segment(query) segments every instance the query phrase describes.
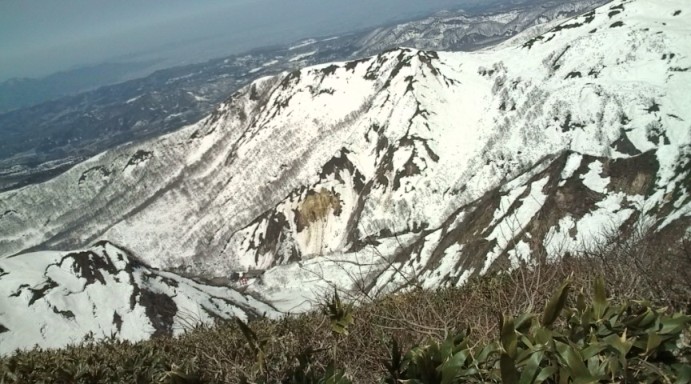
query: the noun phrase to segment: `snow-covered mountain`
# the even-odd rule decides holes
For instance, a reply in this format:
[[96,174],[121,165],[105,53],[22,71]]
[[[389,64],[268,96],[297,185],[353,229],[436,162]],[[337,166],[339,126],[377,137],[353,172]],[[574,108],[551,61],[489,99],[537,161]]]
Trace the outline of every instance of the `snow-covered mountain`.
[[[628,232],[640,224],[681,236],[691,224],[691,93],[691,8],[687,1],[619,0],[557,25],[539,35],[521,35],[494,48],[470,53],[458,53],[395,49],[363,60],[322,65],[259,80],[236,93],[203,121],[166,136],[108,151],[45,183],[0,194],[0,297],[13,296],[21,283],[39,291],[46,286],[47,267],[69,254],[35,251],[81,249],[97,241],[108,241],[154,267],[216,277],[251,270],[246,293],[271,303],[281,313],[308,309],[314,296],[331,285],[368,290],[373,294],[389,292],[413,281],[427,287],[461,283],[470,275],[507,267],[538,254],[552,257],[584,248],[612,230]],[[252,306],[230,290],[224,291],[229,308],[214,313],[248,312]],[[64,292],[70,280],[88,281],[82,269],[59,268],[69,276],[53,292]],[[0,334],[0,346],[18,331],[5,324],[16,315],[0,312],[0,322],[8,331]],[[75,312],[78,302],[49,302],[43,307]],[[184,279],[205,300],[220,295]],[[23,293],[11,305],[26,304],[32,314],[31,293]],[[111,260],[116,251],[104,253],[98,245],[92,253]],[[276,313],[257,300],[257,313]],[[155,275],[176,278],[172,273],[158,271]],[[192,288],[179,290],[190,297]]]
[[0,354],[37,344],[43,347],[58,347],[83,341],[87,336],[97,339],[115,336],[123,339],[140,340],[154,335],[177,334],[203,323],[208,323],[217,318],[230,318],[235,316],[245,319],[272,314],[276,312],[271,306],[227,287],[201,284],[174,274],[150,268],[127,252],[107,242],[101,242],[87,249],[70,252],[40,252],[0,260],[0,282],[2,289],[0,297]]
[[[323,63],[352,60],[377,54],[385,50],[402,46],[428,50],[475,50],[507,39],[530,26],[537,35],[541,28],[548,28],[549,22],[533,28],[534,23],[552,21],[594,8],[604,0],[522,0],[517,4],[506,5],[486,4],[472,9],[468,12],[445,12],[433,18],[423,18],[385,27],[342,35],[307,39],[280,46],[268,47],[196,64],[159,71],[149,76],[40,104],[0,115],[0,192],[51,179],[91,156],[130,141],[139,141],[159,136],[195,122],[209,114],[233,92],[261,77]],[[4,93],[15,103],[12,94],[27,92],[47,96],[56,92],[53,78],[46,83],[33,84],[30,90],[10,86]],[[52,90],[46,93],[36,89],[36,84],[39,88],[47,86]],[[0,83],[0,110],[3,91]]]
[[607,0],[560,1],[538,1],[528,2],[519,6],[513,6],[508,9],[485,14],[470,14],[463,10],[453,11],[444,11],[430,17],[375,29],[353,43],[358,48],[355,55],[360,56],[374,55],[392,46],[400,46],[413,47],[430,50],[458,50],[467,51],[474,50],[503,41],[507,38],[532,27],[545,24],[550,21],[575,16],[590,10],[607,2]]

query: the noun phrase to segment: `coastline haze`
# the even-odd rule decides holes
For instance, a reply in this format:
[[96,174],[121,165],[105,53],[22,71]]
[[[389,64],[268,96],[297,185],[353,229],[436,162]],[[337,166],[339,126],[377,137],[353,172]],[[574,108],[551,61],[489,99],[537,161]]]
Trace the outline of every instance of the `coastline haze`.
[[296,0],[288,3],[277,0],[248,0],[188,2],[177,0],[162,2],[143,2],[128,0],[116,2],[81,0],[68,0],[59,2],[9,0],[0,3],[0,50],[5,53],[0,61],[0,81],[16,78],[45,76],[56,72],[109,62],[126,63],[157,60],[156,69],[202,61],[269,45],[286,43],[308,37],[342,34],[444,9],[465,7],[481,4],[476,0],[442,0],[432,3],[413,0],[379,0],[375,3],[364,0],[342,1]]

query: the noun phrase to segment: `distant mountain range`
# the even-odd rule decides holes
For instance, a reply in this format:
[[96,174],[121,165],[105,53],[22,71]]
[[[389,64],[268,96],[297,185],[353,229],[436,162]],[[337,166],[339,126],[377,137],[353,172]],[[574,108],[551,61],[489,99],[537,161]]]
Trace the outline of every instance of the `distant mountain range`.
[[[604,2],[600,0],[545,1],[537,0],[490,14],[467,14],[461,11],[440,13],[436,16],[344,36],[305,40],[290,46],[266,48],[205,63],[159,71],[147,77],[122,83],[16,110],[0,115],[0,190],[7,190],[50,179],[79,162],[102,151],[123,143],[157,136],[196,122],[210,112],[232,92],[260,77],[319,63],[348,60],[372,55],[387,49],[403,46],[421,49],[450,50],[474,50],[506,39],[527,28],[551,20],[570,16],[589,9]],[[0,84],[0,110],[28,102],[33,96],[49,99],[95,84],[94,76],[103,76],[104,71],[116,77],[128,68],[121,66],[106,65],[75,72],[52,76],[41,81],[30,80]],[[9,103],[2,107],[3,98]]]
[[[556,21],[518,35],[494,47],[476,52],[445,52],[399,48],[356,60],[328,63],[261,78],[235,92],[199,122],[161,136],[113,148],[76,165],[50,181],[0,193],[0,354],[36,344],[55,347],[93,335],[138,340],[154,334],[175,334],[191,322],[209,323],[212,318],[271,316],[308,310],[326,291],[364,292],[373,297],[413,286],[432,288],[461,284],[471,277],[567,254],[576,255],[614,233],[623,237],[643,228],[677,239],[688,235],[691,222],[691,60],[691,4],[685,0],[618,0],[567,20]],[[307,43],[285,57],[306,59]],[[132,103],[152,95],[132,94]]]
[[106,63],[63,71],[39,79],[29,78],[18,78],[0,82],[0,113],[31,106],[48,101],[94,89],[103,86],[122,82],[131,79],[131,74],[154,65],[155,61],[148,62]]

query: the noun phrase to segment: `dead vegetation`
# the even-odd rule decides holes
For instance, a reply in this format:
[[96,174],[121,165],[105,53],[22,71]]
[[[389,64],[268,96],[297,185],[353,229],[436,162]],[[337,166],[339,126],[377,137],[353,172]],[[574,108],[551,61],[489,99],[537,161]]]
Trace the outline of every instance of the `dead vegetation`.
[[[621,239],[611,238],[607,244],[589,248],[578,257],[566,255],[562,259],[521,266],[511,272],[471,278],[464,286],[427,291],[413,286],[406,292],[375,299],[361,298],[362,304],[352,308],[333,295],[324,298],[322,311],[274,320],[262,319],[251,322],[249,326],[233,321],[219,323],[215,326],[191,328],[178,338],[160,337],[144,342],[132,343],[113,340],[70,347],[54,351],[35,350],[17,353],[0,361],[0,383],[100,383],[123,382],[217,383],[252,382],[309,382],[305,372],[330,373],[336,382],[348,382],[338,374],[346,373],[352,383],[376,383],[394,375],[383,362],[391,357],[393,339],[399,351],[407,351],[416,346],[435,345],[463,333],[463,345],[470,350],[494,344],[501,331],[499,318],[521,318],[521,314],[542,312],[553,293],[563,289],[562,284],[568,278],[571,292],[582,292],[590,299],[590,291],[597,277],[602,275],[607,282],[607,297],[613,303],[625,302],[630,299],[642,299],[666,308],[659,315],[691,311],[691,240],[687,237],[671,242],[680,233],[672,228],[665,232]],[[582,305],[572,295],[563,303],[566,307]]]

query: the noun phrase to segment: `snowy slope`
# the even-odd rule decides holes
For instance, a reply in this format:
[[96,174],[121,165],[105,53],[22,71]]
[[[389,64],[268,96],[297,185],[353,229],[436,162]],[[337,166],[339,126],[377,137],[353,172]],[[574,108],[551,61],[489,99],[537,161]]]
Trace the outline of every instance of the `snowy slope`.
[[136,341],[155,335],[178,334],[199,324],[207,324],[218,318],[250,318],[275,312],[272,307],[226,287],[213,287],[145,266],[126,251],[106,241],[84,250],[69,252],[40,252],[0,260],[0,336],[0,355],[20,348],[27,348],[37,344],[43,347],[58,347],[83,341],[87,337],[98,339],[112,337]]
[[[680,235],[688,231],[691,212],[691,93],[691,8],[687,1],[620,0],[556,25],[538,36],[521,36],[492,49],[467,54],[397,49],[360,61],[322,65],[263,79],[239,91],[202,122],[161,138],[108,151],[46,183],[0,194],[0,254],[6,256],[47,249],[78,249],[101,239],[120,244],[150,265],[221,276],[252,270],[248,292],[256,293],[286,313],[308,309],[316,294],[334,284],[344,289],[363,288],[378,294],[415,282],[428,287],[462,282],[470,275],[509,267],[538,253],[553,257],[567,251],[574,252],[601,239],[604,231],[628,231],[639,223]],[[21,260],[41,259],[38,253],[18,256]],[[0,277],[0,296],[6,296],[5,280]]]

